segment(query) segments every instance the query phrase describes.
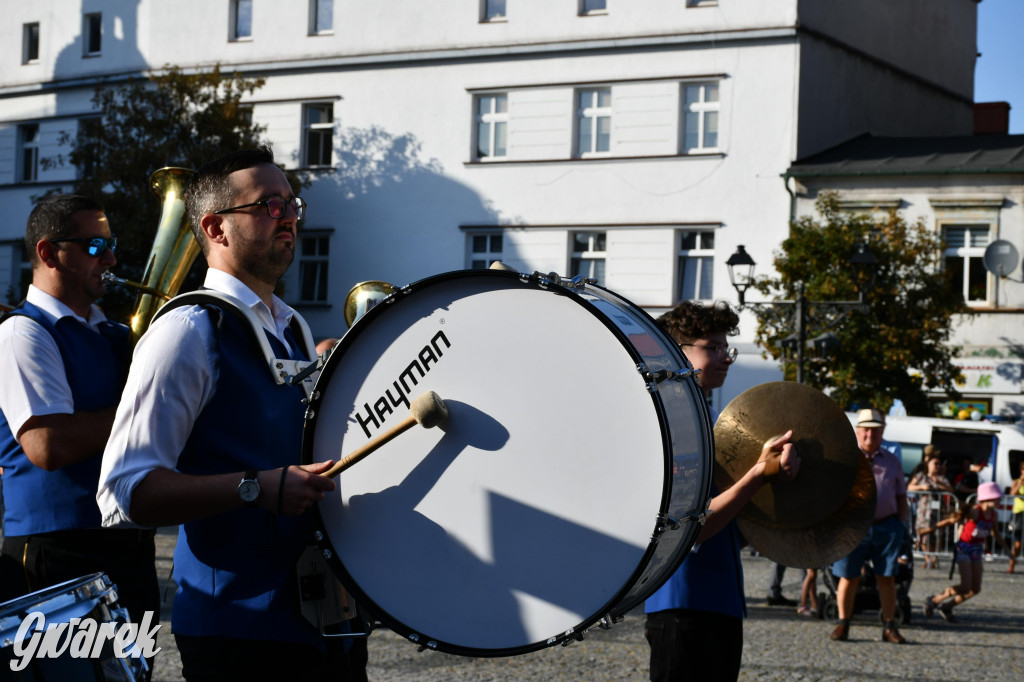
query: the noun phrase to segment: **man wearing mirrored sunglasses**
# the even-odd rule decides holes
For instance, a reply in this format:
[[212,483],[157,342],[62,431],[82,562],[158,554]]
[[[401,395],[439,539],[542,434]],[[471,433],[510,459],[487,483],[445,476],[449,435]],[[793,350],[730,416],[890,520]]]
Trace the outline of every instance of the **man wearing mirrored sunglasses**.
[[159,599],[154,560],[154,540],[152,531],[103,529],[94,493],[99,476],[102,455],[127,374],[130,354],[128,327],[108,321],[96,303],[105,290],[100,275],[117,262],[113,252],[116,243],[101,206],[89,196],[55,194],[42,198],[29,216],[24,245],[32,267],[32,281],[25,301],[0,322],[0,466],[4,467],[5,508],[0,601],[89,574],[104,571],[116,584],[121,606],[128,608],[132,621],[140,624],[146,610],[159,617]]
[[140,340],[104,460],[98,499],[107,525],[180,525],[174,568],[177,586],[172,623],[185,679],[348,679],[334,656],[345,657],[300,616],[295,560],[314,537],[307,510],[335,487],[332,480],[321,475],[332,463],[301,465],[301,441],[305,410],[302,387],[277,383],[258,346],[267,342],[278,358],[312,359],[315,355],[313,340],[300,316],[273,293],[294,257],[297,225],[306,210],[268,149],[238,151],[204,165],[192,177],[184,196],[189,220],[209,265],[202,303],[176,306],[171,300]]

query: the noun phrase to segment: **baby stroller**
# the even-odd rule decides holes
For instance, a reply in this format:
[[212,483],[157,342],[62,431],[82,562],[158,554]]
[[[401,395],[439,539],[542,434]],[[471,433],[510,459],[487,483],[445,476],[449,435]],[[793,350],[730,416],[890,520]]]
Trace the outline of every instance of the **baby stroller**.
[[[895,581],[896,597],[895,622],[901,624],[910,624],[912,610],[909,594],[914,574],[912,550],[908,540],[901,551]],[[880,608],[880,602],[877,584],[870,560],[866,560],[862,567],[860,580],[855,597],[853,614],[874,610],[879,610],[879,620],[884,620]],[[820,570],[827,592],[818,593],[819,616],[831,622],[838,622],[839,616],[837,595],[839,579],[832,573],[831,566],[827,566]]]

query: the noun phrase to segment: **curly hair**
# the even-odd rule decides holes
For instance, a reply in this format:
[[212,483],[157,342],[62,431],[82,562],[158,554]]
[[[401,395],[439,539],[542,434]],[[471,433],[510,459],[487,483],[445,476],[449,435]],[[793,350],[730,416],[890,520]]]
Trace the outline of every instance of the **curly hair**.
[[710,305],[705,305],[697,301],[685,301],[676,305],[673,309],[659,317],[656,322],[678,344],[690,343],[697,339],[705,338],[713,334],[722,333],[729,335],[738,335],[739,316],[725,301],[717,301]]

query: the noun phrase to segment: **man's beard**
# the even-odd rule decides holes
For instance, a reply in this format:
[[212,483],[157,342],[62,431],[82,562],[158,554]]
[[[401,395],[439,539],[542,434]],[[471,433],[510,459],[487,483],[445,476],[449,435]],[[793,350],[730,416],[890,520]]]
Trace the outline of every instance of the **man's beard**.
[[274,286],[283,276],[294,259],[294,250],[280,244],[280,248],[275,242],[273,250],[266,254],[246,254],[242,261],[243,268],[253,276],[263,282]]

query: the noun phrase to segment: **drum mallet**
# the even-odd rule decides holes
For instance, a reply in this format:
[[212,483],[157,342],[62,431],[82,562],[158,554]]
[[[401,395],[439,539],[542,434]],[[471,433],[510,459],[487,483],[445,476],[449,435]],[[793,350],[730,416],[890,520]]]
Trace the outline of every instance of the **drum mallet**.
[[329,477],[333,477],[350,467],[380,447],[418,423],[425,428],[432,428],[444,422],[448,416],[448,410],[442,398],[436,393],[431,391],[417,397],[410,405],[410,415],[389,430],[381,434],[342,458],[322,475]]

